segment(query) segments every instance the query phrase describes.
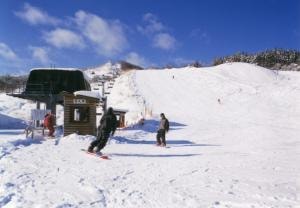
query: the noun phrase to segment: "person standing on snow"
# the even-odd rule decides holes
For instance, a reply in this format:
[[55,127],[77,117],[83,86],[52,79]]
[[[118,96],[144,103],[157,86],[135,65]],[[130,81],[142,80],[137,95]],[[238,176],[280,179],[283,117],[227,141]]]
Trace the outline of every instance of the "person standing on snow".
[[97,147],[97,149],[95,152],[100,152],[105,146],[107,142],[110,135],[110,134],[113,136],[115,132],[117,125],[117,120],[112,108],[110,106],[107,111],[102,117],[100,121],[100,125],[98,128],[98,132],[97,139],[91,143],[89,147],[88,148],[88,152],[94,153],[92,152],[94,152],[94,148]]
[[48,136],[50,137],[54,137],[54,131],[55,133],[54,124],[55,123],[54,120],[55,119],[53,114],[50,112],[46,114],[44,118],[44,127],[48,128],[49,131]]
[[166,142],[165,135],[167,131],[168,133],[169,127],[169,122],[167,118],[165,117],[164,113],[162,113],[160,114],[161,118],[159,126],[157,133],[156,140],[157,138],[157,142],[156,144],[157,146],[161,146],[165,147],[166,146]]

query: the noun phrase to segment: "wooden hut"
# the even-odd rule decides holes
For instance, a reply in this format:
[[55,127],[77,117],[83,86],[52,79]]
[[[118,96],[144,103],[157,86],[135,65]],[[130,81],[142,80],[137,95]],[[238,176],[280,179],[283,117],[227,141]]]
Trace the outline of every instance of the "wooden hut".
[[122,109],[114,109],[114,114],[116,115],[118,124],[118,128],[124,128],[126,126],[125,119],[125,114],[129,111]]
[[94,92],[88,91],[80,91],[73,93],[65,93],[67,92],[62,93],[64,98],[64,136],[74,133],[77,133],[81,135],[96,135],[97,131],[96,128],[96,107],[100,100],[100,96]]

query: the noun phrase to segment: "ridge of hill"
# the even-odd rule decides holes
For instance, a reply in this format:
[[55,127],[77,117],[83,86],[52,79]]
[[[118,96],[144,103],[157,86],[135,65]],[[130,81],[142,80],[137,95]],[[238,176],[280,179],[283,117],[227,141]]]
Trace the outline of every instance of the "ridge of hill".
[[292,50],[276,48],[275,49],[262,51],[263,52],[254,53],[250,54],[245,52],[239,52],[232,55],[217,58],[213,61],[213,65],[217,65],[229,62],[241,62],[254,64],[274,70],[289,71],[300,71],[300,51],[298,50]]

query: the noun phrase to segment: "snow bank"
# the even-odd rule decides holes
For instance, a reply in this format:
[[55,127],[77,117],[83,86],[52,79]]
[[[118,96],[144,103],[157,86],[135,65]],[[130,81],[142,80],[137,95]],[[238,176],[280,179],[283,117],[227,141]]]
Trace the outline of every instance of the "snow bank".
[[0,112],[1,114],[16,118],[28,121],[29,119],[30,121],[30,115],[31,109],[36,108],[36,104],[30,101],[22,99],[9,96],[8,96],[4,93],[0,93]]

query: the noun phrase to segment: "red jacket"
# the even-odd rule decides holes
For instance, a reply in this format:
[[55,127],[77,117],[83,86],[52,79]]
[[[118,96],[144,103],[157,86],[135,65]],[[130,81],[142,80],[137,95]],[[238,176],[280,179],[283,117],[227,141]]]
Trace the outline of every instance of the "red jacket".
[[54,120],[53,115],[49,114],[44,118],[44,126],[46,127],[55,125],[54,124],[53,118]]

